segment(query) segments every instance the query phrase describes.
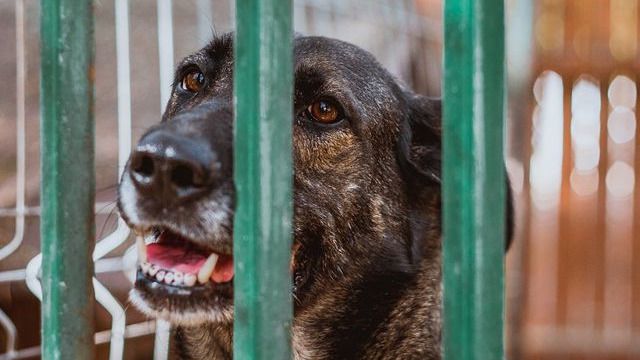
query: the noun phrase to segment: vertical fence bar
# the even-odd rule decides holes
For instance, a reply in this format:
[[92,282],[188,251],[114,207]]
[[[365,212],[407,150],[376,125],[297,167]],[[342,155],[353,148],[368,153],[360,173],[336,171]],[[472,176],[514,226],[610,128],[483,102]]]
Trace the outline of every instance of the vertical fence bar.
[[235,178],[237,193],[237,205],[234,224],[235,293],[234,298],[234,358],[239,359],[290,359],[290,326],[292,314],[290,262],[292,202],[292,85],[292,35],[292,0],[238,0],[236,6],[236,23],[234,84],[235,120]]
[[173,12],[172,8],[173,0],[157,0],[157,19],[159,60],[160,76],[161,114],[163,113],[171,94],[171,84],[173,80],[174,60],[174,52],[173,27],[172,16]]
[[[171,94],[171,84],[173,80],[174,62],[174,50],[173,27],[172,17],[173,11],[173,0],[157,0],[157,18],[158,40],[160,78],[160,114],[163,114]],[[168,322],[159,319],[156,323],[156,332],[154,344],[154,360],[164,360],[168,359],[170,331],[171,327]]]
[[197,26],[198,42],[199,46],[203,47],[210,42],[212,38],[215,33],[215,27],[213,19],[213,3],[209,0],[197,0],[196,4],[197,14]]
[[[15,0],[15,7],[16,29],[16,200],[15,207],[16,211],[14,236],[10,241],[0,248],[0,262],[15,252],[20,246],[24,240],[25,207],[26,187],[26,147],[25,142],[26,138],[25,113],[26,62],[25,37],[25,6],[23,0]],[[10,335],[8,340],[12,340]]]
[[92,287],[93,264],[90,257],[95,235],[94,222],[94,198],[95,188],[93,95],[94,67],[93,10],[91,1],[57,0],[41,0],[41,7],[41,171],[41,212],[42,284],[43,297],[42,308],[42,355],[44,359],[90,359],[95,357],[93,338],[94,330],[93,315],[94,297]]
[[504,0],[445,0],[444,17],[445,36],[444,45],[444,163],[443,173],[444,249],[444,351],[446,359],[500,359],[504,358],[503,341],[503,259],[505,228],[505,186],[503,152],[504,84]]

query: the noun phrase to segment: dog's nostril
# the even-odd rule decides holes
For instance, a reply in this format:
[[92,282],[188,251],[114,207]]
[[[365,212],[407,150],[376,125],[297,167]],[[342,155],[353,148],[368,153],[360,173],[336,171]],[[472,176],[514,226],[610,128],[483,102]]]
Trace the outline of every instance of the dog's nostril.
[[189,166],[180,164],[175,166],[172,170],[170,176],[172,181],[175,186],[183,188],[192,187],[199,187],[204,185],[203,176],[196,170]]
[[144,155],[140,156],[134,157],[134,161],[132,165],[133,170],[137,173],[144,176],[152,176],[154,172],[155,168],[154,160],[148,155]]

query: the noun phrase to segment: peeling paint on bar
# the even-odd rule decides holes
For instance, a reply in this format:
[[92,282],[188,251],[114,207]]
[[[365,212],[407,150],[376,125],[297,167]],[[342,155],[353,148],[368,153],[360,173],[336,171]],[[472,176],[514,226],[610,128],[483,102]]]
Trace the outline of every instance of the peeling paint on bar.
[[290,251],[292,238],[292,131],[293,57],[292,0],[237,0],[236,5],[235,72],[234,96],[235,108],[235,178],[237,193],[237,205],[234,224],[234,257],[235,269],[234,288],[234,359],[291,359],[290,330],[292,314],[291,287],[291,276],[289,272]]
[[444,353],[447,360],[487,359],[487,360],[504,359],[503,322],[504,317],[503,260],[505,228],[505,188],[503,152],[504,96],[505,79],[504,46],[504,0],[445,0],[444,16],[445,28],[444,51],[443,168],[444,294]]
[[94,72],[93,5],[91,1],[55,0],[41,0],[41,9],[41,189],[42,214],[41,219],[42,276],[43,299],[42,306],[42,359],[94,359],[95,355],[93,336],[94,332],[94,298],[91,279],[93,272],[91,254],[95,239],[94,208],[95,177],[94,170],[94,145],[93,88]]

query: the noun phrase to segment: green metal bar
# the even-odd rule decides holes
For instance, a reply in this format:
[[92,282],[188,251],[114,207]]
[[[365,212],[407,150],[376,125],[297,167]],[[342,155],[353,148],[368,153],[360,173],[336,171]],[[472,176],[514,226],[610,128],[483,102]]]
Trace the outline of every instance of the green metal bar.
[[94,331],[94,298],[92,286],[93,265],[91,254],[95,239],[94,208],[95,177],[94,172],[94,148],[93,87],[94,69],[93,10],[91,1],[63,0],[41,0],[41,206],[42,287],[43,291],[42,314],[42,359],[95,359],[93,335]]
[[235,67],[234,71],[235,131],[235,159],[234,168],[237,199],[234,226],[234,257],[235,269],[234,288],[234,358],[239,359],[291,359],[290,340],[290,327],[292,315],[290,262],[292,203],[292,131],[293,55],[292,4],[291,0],[238,0],[236,4]]
[[447,360],[468,359],[500,359],[504,358],[503,341],[503,286],[505,219],[505,181],[503,155],[503,137],[505,66],[504,61],[504,0],[447,0],[444,9],[444,77],[443,160],[444,302],[444,353]]

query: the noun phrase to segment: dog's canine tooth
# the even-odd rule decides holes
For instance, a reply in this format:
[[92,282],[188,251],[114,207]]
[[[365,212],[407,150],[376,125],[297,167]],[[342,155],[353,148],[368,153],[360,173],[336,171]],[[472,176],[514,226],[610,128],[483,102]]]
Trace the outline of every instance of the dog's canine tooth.
[[174,272],[174,278],[173,285],[182,285],[184,281],[184,274],[181,272],[178,271]]
[[171,285],[173,283],[175,276],[173,272],[167,272],[165,276],[164,277],[164,282],[167,284]]
[[153,264],[151,264],[150,268],[149,266],[148,275],[151,275],[149,276],[153,277],[157,274],[160,269],[157,265]]
[[145,232],[144,236],[142,236],[143,240],[145,244],[151,244],[156,242],[156,239],[153,233],[154,232]]
[[148,273],[151,266],[152,265],[147,262],[142,262],[140,265],[141,271],[142,269],[143,274],[147,274]]
[[143,263],[147,261],[147,254],[145,242],[143,237],[141,236],[137,236],[136,239],[137,250],[138,256],[138,262]]
[[189,273],[184,275],[184,285],[189,287],[194,286],[197,280],[197,276],[195,274]]
[[198,272],[197,279],[200,284],[204,284],[209,281],[214,269],[218,259],[218,255],[212,252],[209,256]]
[[155,276],[156,279],[161,282],[164,280],[166,273],[164,270],[159,270]]

